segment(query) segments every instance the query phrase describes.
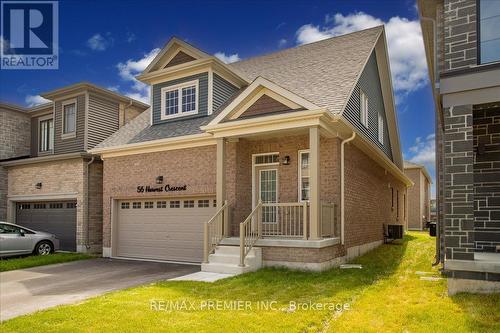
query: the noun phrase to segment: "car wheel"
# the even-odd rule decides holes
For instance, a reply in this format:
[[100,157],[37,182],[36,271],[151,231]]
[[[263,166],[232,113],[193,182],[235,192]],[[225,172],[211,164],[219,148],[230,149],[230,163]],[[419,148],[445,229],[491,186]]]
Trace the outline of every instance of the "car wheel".
[[37,244],[34,251],[36,255],[48,255],[53,252],[53,246],[50,242],[46,241],[42,241]]

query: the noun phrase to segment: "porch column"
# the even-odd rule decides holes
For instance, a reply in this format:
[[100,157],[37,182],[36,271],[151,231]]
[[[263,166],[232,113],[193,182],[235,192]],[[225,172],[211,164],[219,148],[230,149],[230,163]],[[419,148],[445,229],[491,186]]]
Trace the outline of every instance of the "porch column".
[[310,239],[316,240],[320,238],[319,230],[320,216],[320,167],[319,163],[320,149],[320,132],[318,127],[311,127],[309,130],[309,148],[310,152],[309,161],[310,201],[310,213],[309,217],[310,223]]
[[[225,164],[226,140],[223,138],[217,138],[216,159],[216,194],[217,208],[222,207],[226,198],[226,171]],[[224,232],[225,236],[229,236],[229,220],[227,216],[225,216],[224,223]]]

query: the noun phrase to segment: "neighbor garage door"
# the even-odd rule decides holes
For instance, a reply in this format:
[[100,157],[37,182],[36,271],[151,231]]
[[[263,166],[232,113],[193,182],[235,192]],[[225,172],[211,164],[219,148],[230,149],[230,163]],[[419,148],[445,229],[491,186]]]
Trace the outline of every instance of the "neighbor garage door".
[[201,262],[203,257],[203,226],[216,212],[214,197],[207,198],[185,199],[173,199],[163,200],[159,199],[118,201],[118,207],[116,237],[117,244],[115,248],[118,256],[123,257],[194,262]]
[[38,231],[43,231],[55,234],[60,241],[60,249],[67,251],[76,251],[76,202],[72,202],[65,201],[63,202],[39,202],[17,203],[16,216],[16,223],[22,226]]

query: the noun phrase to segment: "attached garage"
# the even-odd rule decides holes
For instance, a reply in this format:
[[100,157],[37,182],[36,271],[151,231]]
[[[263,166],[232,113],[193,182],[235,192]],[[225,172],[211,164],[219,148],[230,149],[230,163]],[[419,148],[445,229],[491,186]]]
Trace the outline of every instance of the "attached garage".
[[76,251],[76,201],[63,201],[61,202],[25,202],[16,204],[16,223],[22,226],[38,231],[48,232],[54,234],[60,241],[60,249],[67,251]]
[[209,220],[216,212],[214,197],[205,197],[203,198],[191,198],[124,200],[118,201],[116,222],[116,239],[115,252],[118,257],[193,262],[201,262],[203,257],[203,224]]

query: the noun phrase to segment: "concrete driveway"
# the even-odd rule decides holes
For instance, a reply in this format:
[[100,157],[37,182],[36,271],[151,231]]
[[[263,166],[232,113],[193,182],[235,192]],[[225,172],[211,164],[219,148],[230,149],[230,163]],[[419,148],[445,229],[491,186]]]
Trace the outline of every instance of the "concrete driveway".
[[63,304],[75,303],[90,297],[99,295],[103,293],[161,280],[166,280],[199,271],[201,266],[138,261],[99,258],[31,268],[0,273],[0,320],[6,320],[14,317]]

